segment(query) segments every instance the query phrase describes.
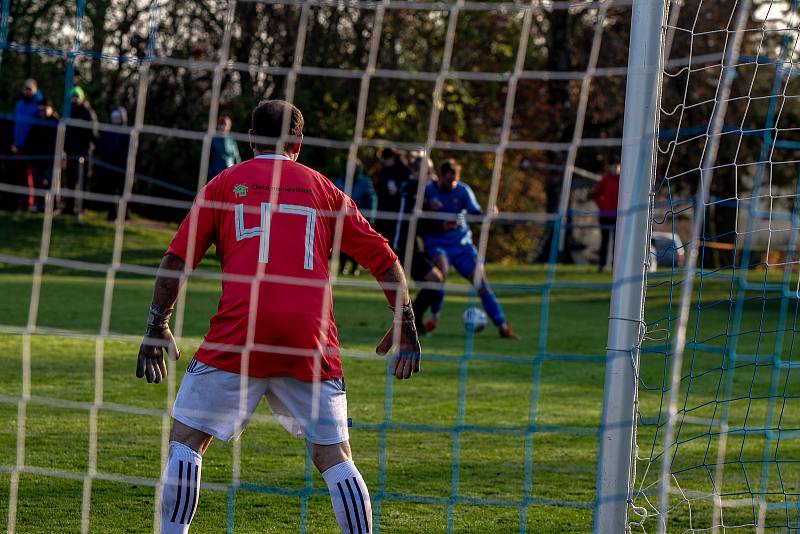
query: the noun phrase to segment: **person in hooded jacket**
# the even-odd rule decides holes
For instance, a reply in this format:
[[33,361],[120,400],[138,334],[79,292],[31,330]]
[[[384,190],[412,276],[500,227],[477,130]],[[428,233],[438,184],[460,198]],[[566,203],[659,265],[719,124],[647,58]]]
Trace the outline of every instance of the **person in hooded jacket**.
[[391,147],[383,148],[380,158],[381,168],[378,175],[377,192],[378,199],[377,208],[380,213],[375,222],[374,227],[380,233],[391,243],[394,237],[396,225],[396,214],[400,211],[401,193],[403,187],[412,172],[403,162],[398,152]]
[[[14,121],[12,139],[10,150],[11,154],[19,157],[15,165],[14,179],[15,185],[32,188],[31,160],[23,157],[27,154],[27,142],[30,130],[33,125],[39,110],[39,103],[43,98],[43,94],[39,91],[37,81],[33,79],[26,79],[23,85],[21,98],[16,101],[14,109]],[[27,195],[17,195],[16,209],[21,210],[33,208],[33,197],[32,192]]]
[[54,160],[56,153],[56,140],[59,117],[58,113],[54,111],[51,102],[47,99],[43,99],[39,104],[37,120],[30,129],[26,141],[26,152],[32,156],[31,167],[34,187],[40,191],[35,197],[34,210],[43,213],[45,205],[45,195],[42,191],[51,188]]
[[[75,191],[79,185],[82,174],[84,183],[88,182],[89,164],[89,155],[97,136],[97,117],[86,98],[84,90],[80,86],[75,86],[71,93],[71,104],[69,118],[90,122],[91,126],[82,126],[74,125],[66,127],[64,146],[67,157],[67,163],[64,184],[66,190]],[[64,200],[64,213],[81,215],[76,212],[76,195],[67,193]],[[82,194],[79,190],[76,194]]]
[[209,158],[208,178],[210,179],[214,177],[224,170],[242,161],[236,141],[230,134],[232,129],[232,118],[226,114],[219,115],[217,126],[217,135],[214,136],[211,142]]

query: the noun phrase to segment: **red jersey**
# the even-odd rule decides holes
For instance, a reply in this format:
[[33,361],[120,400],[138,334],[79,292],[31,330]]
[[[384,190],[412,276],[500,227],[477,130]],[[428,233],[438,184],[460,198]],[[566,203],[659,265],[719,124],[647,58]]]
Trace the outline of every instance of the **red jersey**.
[[[180,226],[167,251],[195,267],[211,244],[215,245],[223,272],[222,291],[218,308],[195,358],[215,368],[256,377],[289,376],[305,381],[315,380],[314,360],[320,358],[319,380],[342,377],[337,331],[333,315],[328,263],[337,230],[337,220],[341,221],[341,250],[373,273],[385,272],[397,259],[386,239],[373,230],[350,199],[319,173],[298,163],[276,156],[261,156],[234,166],[220,173],[201,190],[190,212]],[[248,360],[243,362],[242,355],[249,340]]]
[[618,199],[620,186],[619,182],[620,176],[606,172],[601,178],[599,182],[595,185],[592,196],[599,209],[599,217],[614,218],[617,216]]

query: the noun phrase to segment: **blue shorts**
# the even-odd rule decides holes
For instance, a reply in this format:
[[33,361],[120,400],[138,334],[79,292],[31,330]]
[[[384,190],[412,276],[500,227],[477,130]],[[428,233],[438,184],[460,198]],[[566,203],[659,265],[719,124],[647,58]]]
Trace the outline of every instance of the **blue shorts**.
[[448,260],[449,264],[453,266],[459,274],[469,279],[477,267],[478,263],[478,252],[474,244],[458,244],[450,246],[428,246],[428,254],[434,259],[443,254]]

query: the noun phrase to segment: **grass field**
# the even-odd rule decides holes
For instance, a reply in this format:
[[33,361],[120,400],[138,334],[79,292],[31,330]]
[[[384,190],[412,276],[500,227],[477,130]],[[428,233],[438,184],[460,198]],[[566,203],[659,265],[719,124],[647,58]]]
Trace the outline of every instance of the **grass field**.
[[[585,267],[559,266],[549,285],[545,266],[491,266],[488,271],[508,316],[523,339],[518,342],[500,340],[491,329],[466,341],[459,318],[469,299],[465,293],[449,292],[440,329],[424,340],[422,373],[409,382],[393,382],[388,396],[385,362],[371,353],[390,318],[378,287],[357,287],[349,277],[335,287],[335,312],[343,348],[354,456],[370,488],[382,532],[403,533],[444,532],[450,519],[455,532],[496,533],[518,532],[523,510],[527,532],[590,532],[607,328],[610,277]],[[112,261],[113,226],[92,217],[81,224],[58,217],[53,227],[50,257],[87,263],[54,265],[44,268],[35,336],[19,335],[28,320],[33,267],[0,263],[0,355],[0,509],[7,509],[10,470],[16,463],[18,399],[22,393],[22,353],[30,348],[30,399],[25,414],[25,472],[20,476],[17,532],[79,532],[84,474],[93,467],[98,474],[91,488],[91,532],[146,532],[153,526],[153,482],[159,476],[165,408],[172,393],[168,384],[149,385],[134,378],[136,353],[152,289],[152,277],[120,271],[114,282],[107,340],[99,344],[106,275],[91,268]],[[301,513],[307,514],[307,532],[337,533],[322,477],[310,470],[302,444],[288,436],[263,408],[244,434],[239,452],[231,444],[214,442],[203,460],[203,492],[192,532],[225,532],[234,453],[240,454],[242,487],[236,492],[233,519],[236,533],[298,532]],[[763,428],[770,406],[771,386],[789,375],[766,362],[742,363],[731,379],[743,402],[729,402],[731,427]],[[206,328],[218,297],[218,281],[194,277],[189,283],[179,342],[184,354],[172,375],[177,381]],[[713,377],[729,376],[712,349],[686,356],[685,413],[705,418],[718,397]],[[681,430],[682,488],[708,492],[708,477],[703,468],[713,463],[716,438],[690,420]],[[743,327],[761,335],[741,336],[739,352],[757,354],[772,341],[782,354],[790,339],[762,333],[781,316],[780,299],[754,297],[744,308]],[[170,237],[170,230],[138,222],[126,227],[122,264],[155,267]],[[34,216],[0,215],[0,254],[37,258],[43,220]],[[764,438],[744,432],[728,439],[729,487],[759,478],[745,459],[762,457]],[[642,365],[642,383],[654,389],[642,391],[641,411],[644,423],[658,420],[663,374],[660,340],[652,339]],[[727,317],[727,281],[710,279],[704,287],[703,332],[709,346],[719,346]],[[671,285],[663,284],[649,291],[648,316],[665,317]],[[787,464],[781,494],[796,491],[800,471]],[[655,426],[642,425],[639,438],[640,455],[649,455]],[[696,503],[691,521],[694,527],[710,519],[710,507]],[[677,533],[690,526],[683,506],[670,519]],[[781,458],[798,458],[800,445],[782,441]],[[800,427],[800,411],[782,410],[785,426]],[[735,508],[725,516],[746,522],[752,510]],[[217,266],[211,257],[199,268],[213,271]],[[89,424],[96,424],[96,445],[90,441]],[[102,399],[92,419],[93,401]]]

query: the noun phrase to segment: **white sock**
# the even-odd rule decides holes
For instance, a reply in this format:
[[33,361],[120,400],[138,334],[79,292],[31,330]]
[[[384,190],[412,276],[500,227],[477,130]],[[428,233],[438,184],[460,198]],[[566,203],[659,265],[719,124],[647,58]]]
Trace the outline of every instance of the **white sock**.
[[329,490],[335,516],[339,526],[343,534],[366,534],[371,532],[372,520],[371,504],[368,490],[360,473],[352,461],[345,461],[326,470],[322,475],[326,482]]
[[170,443],[168,459],[162,478],[161,525],[161,534],[187,534],[199,500],[199,490],[202,460],[202,455],[181,443],[173,441]]

